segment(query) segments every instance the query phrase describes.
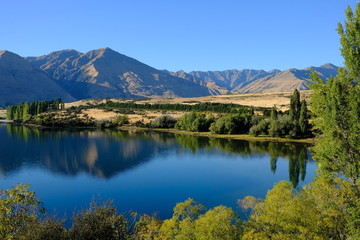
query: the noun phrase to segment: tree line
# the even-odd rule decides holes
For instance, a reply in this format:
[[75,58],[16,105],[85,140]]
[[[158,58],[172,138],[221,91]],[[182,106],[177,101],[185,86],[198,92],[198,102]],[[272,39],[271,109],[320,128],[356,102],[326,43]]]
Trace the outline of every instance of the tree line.
[[7,107],[7,119],[10,120],[16,120],[25,121],[29,119],[30,117],[44,112],[62,109],[64,109],[64,102],[59,98],[57,99],[52,100],[48,101],[47,100],[39,101],[34,101],[29,104],[28,102],[22,102],[16,105],[11,105]]
[[92,107],[109,109],[131,109],[154,110],[174,111],[195,112],[204,112],[227,113],[251,113],[257,110],[260,111],[264,111],[268,108],[257,107],[253,107],[245,106],[237,104],[213,103],[200,103],[192,105],[186,104],[151,104],[147,103],[143,104],[131,103],[119,103],[108,101],[107,103],[103,103],[98,105],[90,106]]
[[174,127],[181,130],[196,132],[209,132],[217,134],[250,134],[255,136],[264,135],[269,135],[273,137],[301,138],[306,137],[311,137],[311,124],[309,124],[309,116],[310,114],[305,100],[300,100],[300,93],[296,88],[290,100],[290,109],[286,112],[277,111],[276,105],[272,108],[269,114],[257,115],[253,112],[235,113],[230,113],[222,115],[216,118],[211,114],[193,112],[185,114],[181,117],[180,117]]

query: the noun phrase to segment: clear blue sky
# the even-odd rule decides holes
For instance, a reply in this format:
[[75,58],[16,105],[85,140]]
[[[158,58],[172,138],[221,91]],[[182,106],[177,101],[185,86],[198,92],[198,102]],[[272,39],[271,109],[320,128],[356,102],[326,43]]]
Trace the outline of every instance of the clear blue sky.
[[288,0],[216,0],[91,0],[1,0],[0,5],[1,12],[0,17],[0,49],[6,49],[23,56],[40,56],[56,50],[73,49],[83,52],[104,47],[108,47],[159,69],[166,69],[174,71],[182,69],[186,71],[196,70],[255,69],[273,69],[304,68],[310,66],[318,66],[330,62],[336,65],[342,65],[343,60],[339,52],[339,38],[336,31],[337,23],[344,21],[344,11],[348,5],[354,8],[357,0],[304,0],[300,1]]

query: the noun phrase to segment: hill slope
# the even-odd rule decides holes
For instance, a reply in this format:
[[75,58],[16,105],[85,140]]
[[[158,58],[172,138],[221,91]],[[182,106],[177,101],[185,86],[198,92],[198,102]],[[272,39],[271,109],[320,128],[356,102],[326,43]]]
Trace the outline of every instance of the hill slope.
[[50,78],[42,71],[33,67],[32,64],[25,60],[21,57],[9,51],[0,51],[0,106],[5,106],[21,102],[39,100],[61,98],[65,101],[73,101],[75,99],[59,86],[55,81]]
[[51,53],[45,56],[26,58],[37,67],[41,69],[56,80],[60,85],[74,96],[79,99],[100,97],[103,98],[121,98],[144,97],[180,97],[201,96],[210,95],[209,90],[205,87],[185,79],[170,75],[149,66],[131,58],[114,51],[109,48],[103,48],[82,54],[74,50],[66,50]]

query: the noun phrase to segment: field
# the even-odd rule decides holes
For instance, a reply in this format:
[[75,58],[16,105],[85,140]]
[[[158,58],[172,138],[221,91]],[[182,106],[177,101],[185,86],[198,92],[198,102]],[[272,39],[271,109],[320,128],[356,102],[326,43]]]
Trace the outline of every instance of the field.
[[[212,96],[193,98],[179,98],[145,99],[109,99],[114,102],[135,102],[139,104],[143,104],[147,103],[154,104],[163,104],[167,103],[172,104],[194,104],[210,102],[211,103],[230,103],[258,107],[271,107],[276,105],[278,109],[283,111],[288,109],[292,92],[282,92],[280,93],[259,93],[239,94],[235,94]],[[169,115],[175,118],[179,118],[184,112],[165,111],[135,110],[133,114],[127,114],[131,122],[142,121],[146,123],[159,116],[164,115]],[[88,109],[83,111],[83,113],[97,120],[107,120],[112,119],[119,115],[119,113],[112,111],[105,111],[101,109]],[[103,99],[87,99],[65,104],[65,108],[84,105],[105,103],[107,101]],[[311,91],[301,91],[301,98],[309,102],[309,96],[311,95]]]

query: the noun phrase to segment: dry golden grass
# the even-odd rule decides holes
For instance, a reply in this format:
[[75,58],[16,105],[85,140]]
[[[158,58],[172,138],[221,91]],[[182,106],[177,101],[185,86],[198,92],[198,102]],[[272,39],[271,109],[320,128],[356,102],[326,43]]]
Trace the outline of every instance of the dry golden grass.
[[[149,122],[157,117],[164,115],[168,115],[177,118],[181,117],[184,113],[183,112],[161,111],[140,110],[136,110],[134,114],[126,114],[129,118],[130,123],[134,123],[138,121],[142,121],[145,123],[149,123]],[[83,116],[83,114],[87,114],[88,116],[93,118],[97,121],[111,120],[116,118],[116,117],[124,114],[113,112],[115,111],[105,111],[102,109],[85,109],[87,110],[82,110],[82,112],[81,116]]]
[[[276,105],[279,110],[286,110],[289,108],[290,98],[293,92],[281,92],[277,93],[260,93],[238,94],[221,95],[192,98],[166,98],[143,99],[111,99],[111,101],[118,102],[132,102],[136,101],[136,103],[141,104],[150,103],[154,104],[157,103],[162,104],[167,103],[174,104],[178,103],[185,104],[193,104],[209,102],[212,103],[230,103],[243,105],[247,106],[262,107],[271,107]],[[66,104],[65,107],[78,106],[83,105],[104,103],[107,101],[103,99],[88,99]],[[305,91],[301,91],[301,98],[309,101],[309,97],[313,91],[307,90]]]
[[[111,101],[124,103],[129,102],[135,102],[139,104],[143,104],[147,103],[154,104],[163,104],[167,103],[172,104],[188,104],[190,105],[200,103],[230,103],[258,107],[271,107],[276,105],[278,109],[283,111],[289,108],[291,92],[279,92],[277,93],[259,93],[239,94],[235,94],[211,96],[192,98],[165,98],[143,99],[110,99]],[[143,121],[144,123],[148,123],[157,117],[163,115],[169,115],[175,118],[181,117],[185,112],[165,111],[135,110],[133,114],[127,114],[131,123],[134,123],[138,121]],[[117,113],[113,111],[105,111],[101,109],[87,109],[82,111],[81,117],[85,114],[93,118],[97,121],[111,120],[122,114]],[[65,104],[65,107],[68,108],[73,106],[90,105],[90,104],[94,105],[107,102],[105,99],[85,99],[79,101]],[[301,98],[308,101],[312,91],[308,90],[306,91],[301,91]]]

